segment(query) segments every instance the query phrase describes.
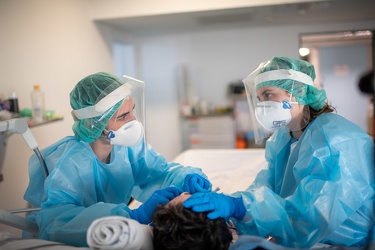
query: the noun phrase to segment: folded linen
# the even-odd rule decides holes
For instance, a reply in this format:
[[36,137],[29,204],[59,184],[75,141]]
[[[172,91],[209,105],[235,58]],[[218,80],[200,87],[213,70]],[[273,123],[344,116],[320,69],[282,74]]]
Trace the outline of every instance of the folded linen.
[[92,222],[88,229],[87,236],[87,243],[91,249],[105,249],[112,250],[116,249],[127,250],[153,250],[152,237],[152,233],[151,228],[147,225],[143,225],[135,220],[119,216],[109,216],[107,217],[99,218]]

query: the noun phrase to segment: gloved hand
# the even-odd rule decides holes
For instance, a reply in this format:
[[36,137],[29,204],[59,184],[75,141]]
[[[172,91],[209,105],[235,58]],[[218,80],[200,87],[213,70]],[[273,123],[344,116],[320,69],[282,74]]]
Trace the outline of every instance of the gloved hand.
[[237,198],[213,192],[206,192],[204,193],[197,193],[188,198],[183,204],[184,207],[189,208],[196,212],[209,212],[207,216],[210,219],[215,219],[219,217],[226,218],[232,217],[242,221],[246,213],[246,209],[244,205],[241,197]]
[[146,224],[150,222],[155,209],[158,205],[162,205],[167,203],[171,200],[177,196],[179,196],[183,191],[176,187],[173,186],[157,190],[152,194],[148,200],[143,203],[140,207],[136,209],[130,210],[129,215],[130,213],[130,218],[136,220],[142,224]]
[[212,189],[212,184],[205,178],[198,174],[190,174],[186,175],[183,186],[183,191],[193,194],[197,192],[204,192],[211,191]]

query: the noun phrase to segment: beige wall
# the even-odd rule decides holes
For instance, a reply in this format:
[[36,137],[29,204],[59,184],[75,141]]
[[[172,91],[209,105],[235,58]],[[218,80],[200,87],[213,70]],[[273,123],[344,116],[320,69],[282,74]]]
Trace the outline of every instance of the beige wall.
[[[5,99],[13,89],[18,95],[20,109],[30,107],[30,93],[34,84],[39,84],[45,94],[46,108],[54,110],[65,116],[64,120],[52,124],[31,128],[34,135],[38,141],[41,149],[64,136],[72,134],[71,129],[72,120],[70,114],[69,93],[75,84],[86,75],[99,71],[106,71],[113,72],[114,68],[111,49],[104,41],[101,34],[89,17],[89,1],[77,0],[52,1],[48,0],[18,0],[16,1],[0,1],[0,30],[1,34],[0,45],[0,70],[1,74],[0,85],[0,96]],[[23,195],[28,182],[27,163],[32,151],[28,149],[21,137],[17,135],[12,135],[7,142],[7,150],[3,169],[4,181],[0,183],[0,209],[13,209],[25,206]],[[110,39],[110,33],[105,36]]]

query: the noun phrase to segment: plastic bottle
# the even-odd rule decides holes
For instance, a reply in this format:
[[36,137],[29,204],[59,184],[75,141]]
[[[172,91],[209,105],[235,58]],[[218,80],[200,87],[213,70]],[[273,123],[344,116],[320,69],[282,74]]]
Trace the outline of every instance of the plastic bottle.
[[13,113],[19,113],[18,99],[16,95],[15,91],[13,91],[8,101],[9,101],[9,111]]
[[44,118],[45,109],[44,106],[44,94],[40,88],[41,87],[37,84],[33,86],[33,91],[31,92],[32,110],[32,120],[33,118],[34,122],[39,123],[43,122]]

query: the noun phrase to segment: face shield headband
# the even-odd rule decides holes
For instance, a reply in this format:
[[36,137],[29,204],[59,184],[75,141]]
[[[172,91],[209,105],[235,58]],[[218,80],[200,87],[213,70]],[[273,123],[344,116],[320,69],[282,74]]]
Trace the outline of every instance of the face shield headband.
[[[243,80],[245,87],[248,102],[250,110],[250,116],[253,126],[255,141],[258,144],[262,144],[266,138],[272,135],[273,132],[277,130],[282,130],[286,132],[298,130],[308,122],[309,118],[309,108],[297,102],[293,102],[291,101],[294,88],[294,83],[297,82],[313,86],[313,80],[311,77],[304,73],[289,69],[278,69],[261,73],[258,73],[270,62],[260,63],[259,67]],[[279,87],[278,82],[284,82],[286,81],[290,82],[288,91],[284,89],[282,90],[289,92],[289,96],[278,100],[259,100],[257,91],[264,87]],[[297,122],[292,119],[292,109],[296,110],[297,109],[301,110]]]
[[301,82],[308,85],[314,86],[313,83],[313,79],[309,76],[306,74],[290,69],[280,69],[278,70],[274,70],[262,73],[256,76],[254,81],[255,87],[264,82],[279,80],[284,80],[288,79]]
[[106,111],[113,107],[116,104],[122,100],[123,100],[131,95],[131,91],[132,87],[129,83],[125,83],[110,93],[95,104],[95,105],[82,108],[81,109],[73,110],[74,117],[80,120],[96,117],[103,115]]

